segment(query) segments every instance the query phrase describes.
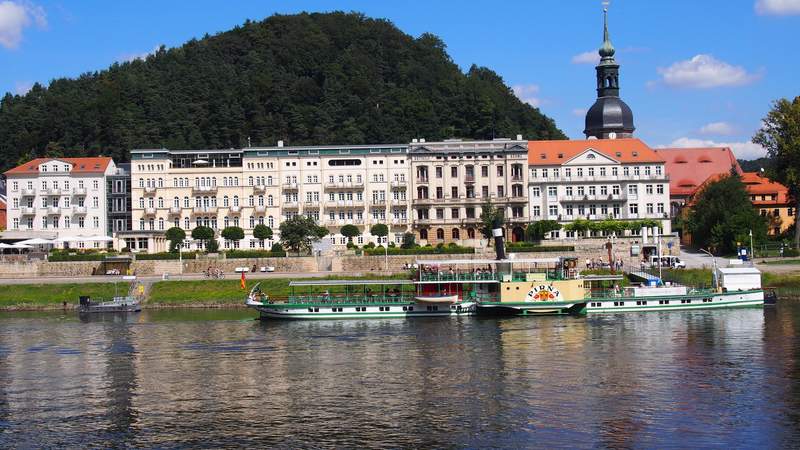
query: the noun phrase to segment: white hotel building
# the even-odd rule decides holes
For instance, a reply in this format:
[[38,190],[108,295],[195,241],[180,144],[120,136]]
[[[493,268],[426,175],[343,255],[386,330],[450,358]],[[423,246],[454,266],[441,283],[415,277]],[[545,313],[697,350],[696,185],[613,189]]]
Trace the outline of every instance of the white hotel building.
[[6,171],[8,204],[8,232],[4,236],[24,239],[37,237],[67,241],[66,245],[75,248],[103,248],[108,244],[101,239],[110,235],[107,220],[107,177],[117,171],[114,163],[110,157],[87,157],[83,158],[38,158]]
[[135,150],[131,151],[132,231],[119,234],[118,246],[151,252],[167,250],[163,231],[174,226],[182,227],[188,233],[198,225],[205,225],[219,231],[230,225],[244,228],[246,238],[240,242],[221,242],[221,247],[268,248],[274,241],[261,242],[251,235],[256,224],[264,224],[272,228],[277,241],[280,222],[301,213],[313,218],[331,231],[331,241],[336,245],[345,245],[346,239],[338,233],[344,224],[355,224],[363,233],[355,239],[358,245],[374,239],[369,233],[370,226],[381,223],[390,227],[389,239],[398,243],[410,226],[410,197],[408,191],[410,169],[406,145],[284,146],[280,141],[278,146],[223,150]]
[[[528,157],[529,171],[529,193],[531,220],[556,220],[564,225],[577,219],[599,220],[610,218],[625,220],[653,219],[660,222],[663,235],[671,232],[669,212],[669,180],[665,170],[665,161],[654,151],[637,138],[621,139],[602,139],[555,141],[530,141]],[[562,231],[552,232],[552,237],[574,237],[574,233]]]

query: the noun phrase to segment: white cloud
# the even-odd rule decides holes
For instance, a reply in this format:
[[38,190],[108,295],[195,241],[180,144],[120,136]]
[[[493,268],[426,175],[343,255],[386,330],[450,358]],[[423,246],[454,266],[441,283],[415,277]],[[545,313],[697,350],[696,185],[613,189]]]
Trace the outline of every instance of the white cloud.
[[585,116],[588,110],[584,108],[576,108],[572,110],[572,113],[574,116],[581,117]]
[[800,14],[800,0],[757,0],[754,6],[757,13],[761,15],[793,15]]
[[702,147],[730,147],[738,159],[751,160],[766,156],[766,152],[764,148],[757,144],[750,142],[718,142],[711,140],[699,139],[684,137],[675,140],[665,147],[679,147],[683,148]]
[[572,64],[596,64],[600,62],[600,57],[597,51],[586,51],[573,56],[571,60]]
[[152,50],[148,52],[134,53],[128,53],[120,55],[117,59],[117,61],[124,62],[131,62],[138,59],[141,60],[145,60],[149,56],[155,54],[159,49],[162,45],[156,45]]
[[537,96],[540,90],[539,86],[534,84],[528,84],[524,85],[516,85],[512,86],[513,93],[522,101],[529,104],[534,107],[538,107],[542,104],[542,100]]
[[34,83],[29,81],[20,81],[15,83],[14,92],[14,94],[19,95],[24,95],[28,93],[33,86]]
[[47,26],[46,16],[43,8],[32,3],[28,2],[18,2],[6,0],[7,1],[0,1],[0,45],[10,49],[13,49],[18,47],[22,39],[24,29],[34,24],[42,29]]
[[699,133],[705,135],[732,135],[736,133],[735,128],[730,124],[726,122],[714,122],[707,124],[700,128]]
[[742,66],[734,66],[715,58],[711,55],[705,54],[698,54],[690,59],[676,62],[666,68],[658,68],[658,72],[662,75],[662,80],[667,86],[682,88],[692,88],[703,89],[728,86],[741,86],[752,82],[761,77],[757,74],[750,74]]

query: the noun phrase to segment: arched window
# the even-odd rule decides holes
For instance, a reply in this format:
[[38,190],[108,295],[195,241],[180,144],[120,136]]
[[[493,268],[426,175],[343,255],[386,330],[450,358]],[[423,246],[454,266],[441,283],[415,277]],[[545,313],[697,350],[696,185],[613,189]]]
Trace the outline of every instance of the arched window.
[[460,239],[460,230],[457,228],[453,228],[451,234],[453,239],[455,240]]
[[442,228],[438,228],[436,231],[436,236],[438,240],[444,240],[444,231]]
[[180,200],[177,196],[173,198],[173,207],[178,208],[180,207]]
[[239,199],[238,195],[233,197],[233,206],[239,206]]
[[423,186],[419,186],[421,187],[418,187],[418,198],[421,199],[427,199],[428,197],[428,191],[427,187]]
[[223,207],[228,207],[229,205],[229,198],[226,194],[226,196],[223,196]]
[[268,218],[268,222],[267,224],[270,228],[274,228],[274,220],[273,216],[269,216]]
[[467,235],[468,239],[474,239],[475,237],[475,230],[472,228],[467,228]]
[[250,216],[249,219],[249,228],[251,228],[251,229],[255,227],[255,218],[254,216]]
[[164,230],[165,224],[164,220],[163,218],[159,218],[159,222],[158,224],[159,230]]
[[264,199],[263,195],[259,195],[258,198],[258,206],[263,206],[264,204]]
[[420,239],[423,240],[427,240],[428,236],[428,234],[427,229],[422,229],[419,231]]
[[269,195],[268,198],[268,206],[274,206],[274,199],[273,195]]

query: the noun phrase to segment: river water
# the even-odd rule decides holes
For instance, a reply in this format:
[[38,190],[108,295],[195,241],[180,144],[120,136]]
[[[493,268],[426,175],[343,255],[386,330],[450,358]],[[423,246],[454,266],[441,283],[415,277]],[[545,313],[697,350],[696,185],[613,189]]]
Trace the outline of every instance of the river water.
[[0,313],[0,448],[31,447],[346,447],[570,447],[800,447],[800,303],[787,303],[774,308],[544,318],[372,320],[301,322],[258,322],[252,312],[212,310],[146,311],[123,320],[82,322],[70,313]]

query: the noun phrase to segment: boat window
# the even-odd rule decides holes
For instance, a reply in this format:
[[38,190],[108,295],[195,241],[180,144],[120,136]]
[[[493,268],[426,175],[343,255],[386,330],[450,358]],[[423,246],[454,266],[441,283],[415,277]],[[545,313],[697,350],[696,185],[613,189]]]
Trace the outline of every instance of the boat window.
[[314,312],[319,312],[319,308],[314,308]]
[[414,307],[413,306],[409,306],[408,309],[409,311],[413,311],[414,309]]
[[403,306],[403,311],[407,311],[407,307]]
[[313,312],[313,309],[312,308],[308,308],[308,312]]

